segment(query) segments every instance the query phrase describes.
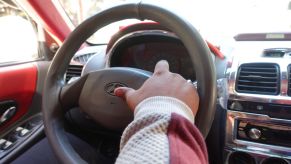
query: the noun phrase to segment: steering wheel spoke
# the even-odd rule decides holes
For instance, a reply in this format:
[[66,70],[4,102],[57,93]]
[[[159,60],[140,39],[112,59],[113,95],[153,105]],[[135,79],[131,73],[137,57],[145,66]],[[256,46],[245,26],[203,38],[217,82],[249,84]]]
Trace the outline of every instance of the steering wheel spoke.
[[69,110],[74,107],[78,106],[79,98],[84,85],[87,79],[88,75],[88,74],[84,76],[83,76],[68,84],[64,85],[61,89],[60,98],[60,102],[62,106],[62,109],[65,111]]

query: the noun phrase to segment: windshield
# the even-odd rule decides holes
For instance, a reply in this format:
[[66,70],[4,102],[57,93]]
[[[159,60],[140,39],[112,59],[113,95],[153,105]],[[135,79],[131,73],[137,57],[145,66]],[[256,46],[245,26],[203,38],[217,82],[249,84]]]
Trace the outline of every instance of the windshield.
[[[218,45],[221,41],[232,40],[235,35],[242,33],[257,33],[268,32],[272,33],[279,32],[290,32],[291,28],[291,6],[290,0],[213,0],[162,0],[158,1],[151,1],[168,8],[177,14],[185,18],[195,26],[200,32],[204,38]],[[100,11],[114,5],[127,2],[129,0],[59,0],[75,26],[81,23],[82,21]],[[118,31],[120,27],[128,25],[137,22],[137,20],[125,20],[110,25],[96,32],[88,41],[97,44],[106,44],[114,33]]]

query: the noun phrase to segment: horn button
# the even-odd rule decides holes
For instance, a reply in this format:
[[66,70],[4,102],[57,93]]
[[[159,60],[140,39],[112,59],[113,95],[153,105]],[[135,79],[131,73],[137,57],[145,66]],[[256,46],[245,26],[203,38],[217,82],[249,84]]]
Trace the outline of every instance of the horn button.
[[89,74],[81,92],[79,100],[79,105],[82,111],[86,113],[99,124],[103,126],[112,130],[122,130],[133,120],[133,115],[126,103],[120,98],[114,95],[114,89],[118,87],[130,87],[134,89],[138,89],[151,75],[151,73],[146,71],[137,69],[129,68],[112,68],[89,73]]
[[108,83],[107,86],[106,84],[104,88],[105,92],[106,92],[111,95],[114,96],[115,96],[114,91],[116,88],[121,87],[128,87],[126,85],[118,82],[110,82],[112,83]]

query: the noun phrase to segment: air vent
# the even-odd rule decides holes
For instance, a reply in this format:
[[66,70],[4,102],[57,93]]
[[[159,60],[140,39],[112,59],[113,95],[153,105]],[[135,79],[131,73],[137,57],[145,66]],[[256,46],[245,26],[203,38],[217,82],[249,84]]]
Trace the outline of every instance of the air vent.
[[76,77],[80,77],[81,75],[81,74],[83,67],[82,65],[69,65],[68,69],[67,70],[65,78],[66,82],[68,82],[71,78]]
[[259,94],[276,95],[279,93],[280,87],[280,81],[279,66],[275,64],[269,63],[252,63],[248,64],[242,64],[239,69],[238,71],[236,85],[236,90],[237,92],[246,93]]
[[291,65],[289,65],[288,68],[288,95],[291,96]]

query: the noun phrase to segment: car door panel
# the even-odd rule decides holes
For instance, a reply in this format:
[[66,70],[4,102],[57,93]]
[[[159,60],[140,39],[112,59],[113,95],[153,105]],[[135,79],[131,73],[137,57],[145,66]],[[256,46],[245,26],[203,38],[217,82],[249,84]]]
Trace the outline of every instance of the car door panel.
[[[16,111],[14,115],[8,120],[1,124],[0,125],[0,132],[7,127],[12,124],[18,121],[22,116],[26,114],[32,102],[33,97],[35,93],[37,81],[37,77],[38,73],[36,64],[34,63],[25,63],[27,64],[12,65],[10,66],[0,67],[0,84],[1,88],[0,95],[0,102],[4,102],[4,101],[8,102],[11,101],[15,102],[16,106]],[[3,103],[4,105],[5,107],[5,103]]]
[[[13,143],[8,149],[3,149],[0,143],[0,163],[9,163],[37,142],[44,137],[44,130],[42,120],[41,108],[42,102],[42,93],[46,75],[49,67],[50,61],[37,61],[29,63],[13,65],[9,66],[4,66],[0,67],[0,106],[2,102],[15,102],[17,107],[17,112],[15,116],[9,121],[0,126],[0,140],[5,140]],[[23,129],[28,130],[28,132],[22,136],[21,132]],[[1,119],[1,105],[0,107],[0,121]],[[19,128],[21,131],[17,131]]]

